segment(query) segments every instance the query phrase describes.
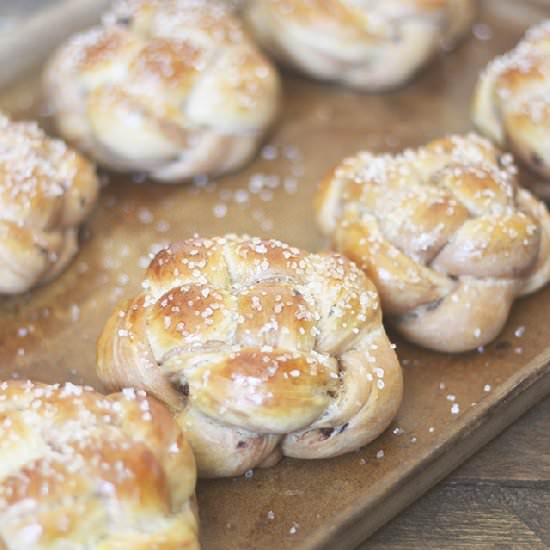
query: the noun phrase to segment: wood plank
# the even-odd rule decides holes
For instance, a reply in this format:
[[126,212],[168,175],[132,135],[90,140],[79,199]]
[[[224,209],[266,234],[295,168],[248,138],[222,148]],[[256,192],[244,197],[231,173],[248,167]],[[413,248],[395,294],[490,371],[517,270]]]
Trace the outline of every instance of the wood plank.
[[472,483],[494,483],[511,485],[516,487],[533,483],[550,485],[550,399],[546,399],[489,445],[478,453],[450,477],[447,482],[459,484]]
[[550,492],[544,489],[537,489],[491,486],[455,486],[443,485],[434,489],[401,516],[392,521],[369,540],[360,546],[358,550],[396,550],[460,548],[474,548],[478,550],[505,548],[540,550],[550,547],[550,525],[547,520],[550,503]]

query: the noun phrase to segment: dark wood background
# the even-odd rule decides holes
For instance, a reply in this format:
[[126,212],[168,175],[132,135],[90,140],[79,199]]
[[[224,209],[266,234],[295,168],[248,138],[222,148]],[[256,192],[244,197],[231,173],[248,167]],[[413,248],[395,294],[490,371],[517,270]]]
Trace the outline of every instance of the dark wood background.
[[519,549],[540,550],[550,548],[550,398],[547,398],[440,484],[380,530],[361,546],[360,550],[473,548],[477,550],[492,549]]

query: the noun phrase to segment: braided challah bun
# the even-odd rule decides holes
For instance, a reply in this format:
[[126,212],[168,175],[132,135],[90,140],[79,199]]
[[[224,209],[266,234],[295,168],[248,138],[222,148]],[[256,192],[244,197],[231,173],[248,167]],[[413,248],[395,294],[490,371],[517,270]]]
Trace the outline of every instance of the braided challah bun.
[[0,548],[7,550],[70,549],[102,550],[199,549],[195,494],[196,468],[192,452],[181,431],[166,408],[143,392],[126,389],[120,394],[104,396],[89,388],[68,384],[61,386],[12,381],[0,383]]
[[316,78],[335,81],[366,90],[375,91],[399,86],[407,81],[441,49],[442,43],[453,44],[467,29],[473,18],[475,7],[475,0],[249,0],[245,8],[245,18],[262,46],[280,60]]
[[12,122],[0,112],[0,294],[12,294],[24,292],[57,276],[66,266],[78,250],[78,226],[86,219],[96,202],[99,184],[93,165],[80,155],[70,149],[61,141],[48,138],[34,122]]
[[274,120],[279,105],[279,80],[274,68],[256,48],[228,7],[219,2],[204,0],[128,0],[117,3],[100,26],[73,37],[55,53],[45,73],[45,86],[61,134],[104,165],[117,170],[135,170],[144,172],[156,179],[172,183],[200,174],[218,174],[238,168],[254,154],[265,131]]
[[516,170],[510,155],[500,155],[489,142],[475,135],[447,137],[415,150],[408,150],[396,156],[362,153],[343,161],[322,184],[317,201],[318,221],[323,232],[331,237],[336,249],[354,260],[372,278],[380,293],[383,311],[387,319],[403,336],[420,345],[447,352],[461,352],[487,344],[498,335],[506,321],[513,301],[517,296],[533,292],[547,283],[550,278],[550,217],[544,205],[516,184]]
[[[477,128],[501,146],[508,146],[532,169],[545,178],[550,178],[550,19],[529,29],[522,41],[510,52],[492,61],[481,75],[475,92],[473,104],[473,118]],[[532,189],[545,198],[550,200],[550,185],[542,183]]]
[[363,273],[350,261],[336,254],[310,254],[275,240],[228,236],[210,239],[192,238],[159,252],[148,268],[143,291],[112,315],[98,342],[98,375],[110,389],[129,385],[148,390],[169,405],[195,451],[200,475],[208,477],[238,475],[253,467],[274,465],[282,455],[308,459],[331,457],[355,450],[377,437],[390,424],[402,399],[402,377],[398,360],[382,326],[377,291]]

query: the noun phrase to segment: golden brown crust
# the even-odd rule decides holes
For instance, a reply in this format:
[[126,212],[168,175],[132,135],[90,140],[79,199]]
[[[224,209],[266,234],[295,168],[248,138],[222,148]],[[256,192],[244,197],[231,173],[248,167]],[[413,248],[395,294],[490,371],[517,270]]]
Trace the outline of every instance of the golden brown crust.
[[114,313],[98,341],[98,375],[110,389],[129,385],[150,390],[173,409],[197,456],[199,473],[204,476],[238,475],[252,467],[273,465],[283,455],[307,458],[331,457],[359,448],[380,434],[394,417],[402,397],[402,379],[399,364],[382,326],[376,290],[357,267],[338,254],[312,255],[275,240],[230,236],[210,239],[192,238],[159,252],[148,267],[143,292]]
[[518,189],[515,177],[517,172],[510,155],[500,155],[488,141],[472,134],[467,136],[451,136],[415,150],[408,150],[397,156],[379,155],[364,152],[343,161],[321,184],[316,204],[319,224],[323,232],[331,237],[335,247],[356,262],[374,281],[380,293],[384,312],[391,323],[410,340],[433,349],[455,352],[476,348],[494,339],[506,321],[512,303],[517,295],[535,291],[550,280],[550,217],[545,207],[526,190]]
[[[507,146],[533,170],[545,178],[550,178],[550,105],[549,99],[550,81],[550,62],[548,56],[550,48],[550,19],[530,28],[525,36],[514,49],[492,61],[481,75],[474,95],[473,106],[473,118],[477,128],[501,146]],[[533,188],[535,192],[545,198],[550,198],[549,186],[542,183]]]
[[24,292],[55,277],[64,269],[78,249],[78,229],[96,203],[99,185],[93,165],[77,153],[68,148],[62,141],[48,138],[36,124],[28,122],[12,122],[0,112],[0,295]]
[[472,0],[377,0],[363,3],[345,0],[248,0],[245,9],[245,19],[261,45],[280,60],[316,78],[336,81],[367,90],[375,91],[398,86],[404,83],[440,49],[442,42],[453,44],[465,31],[473,19],[476,3]]
[[91,29],[72,38],[55,53],[45,73],[45,87],[61,133],[104,165],[119,170],[140,170],[162,181],[180,181],[202,173],[217,174],[235,169],[249,159],[277,113],[279,98],[279,80],[274,68],[258,51],[229,9],[220,3],[203,0],[124,0],[116,3],[112,11],[105,16],[102,26]]
[[67,384],[63,386],[12,381],[0,383],[0,543],[10,550],[44,549],[64,547],[113,549],[118,548],[198,549],[198,531],[194,493],[196,477],[195,461],[189,446],[168,410],[154,399],[146,397],[145,392],[126,389],[122,393],[104,396],[89,388]]

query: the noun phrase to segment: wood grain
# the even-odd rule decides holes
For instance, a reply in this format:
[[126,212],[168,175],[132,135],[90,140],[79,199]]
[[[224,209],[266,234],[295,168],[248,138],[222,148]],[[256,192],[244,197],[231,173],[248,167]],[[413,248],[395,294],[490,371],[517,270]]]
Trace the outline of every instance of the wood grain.
[[465,548],[486,549],[493,548],[542,549],[550,546],[550,531],[545,523],[550,502],[550,493],[542,489],[533,489],[491,486],[479,487],[458,487],[442,486],[425,496],[421,505],[415,506],[402,517],[391,523],[373,537],[369,543],[361,546],[361,550],[430,548],[428,549]]
[[550,399],[546,399],[532,411],[525,416],[489,445],[478,453],[449,478],[448,482],[454,484],[490,484],[509,485],[515,487],[550,487]]

